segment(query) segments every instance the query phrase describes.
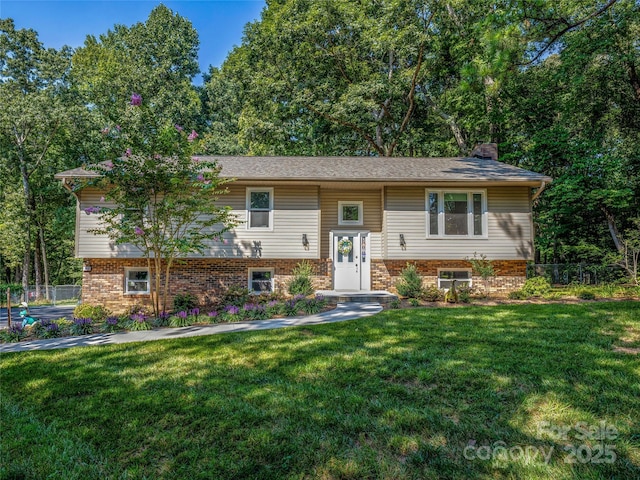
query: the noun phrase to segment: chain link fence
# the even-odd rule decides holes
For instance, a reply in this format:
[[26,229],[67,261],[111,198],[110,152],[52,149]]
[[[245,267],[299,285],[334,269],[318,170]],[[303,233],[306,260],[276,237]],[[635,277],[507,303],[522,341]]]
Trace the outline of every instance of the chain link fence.
[[[32,303],[38,300],[48,300],[54,305],[62,302],[66,303],[79,302],[81,295],[81,285],[65,285],[49,286],[41,285],[40,288],[41,297],[37,300],[36,291],[36,286],[29,286],[29,287],[26,293],[27,302]],[[12,303],[15,304],[22,302],[24,297],[22,293],[16,293],[11,296]]]
[[545,277],[552,284],[567,285],[572,283],[576,283],[588,285],[596,285],[623,281],[627,278],[627,274],[623,268],[617,265],[600,265],[578,264],[527,264],[527,278],[540,277]]

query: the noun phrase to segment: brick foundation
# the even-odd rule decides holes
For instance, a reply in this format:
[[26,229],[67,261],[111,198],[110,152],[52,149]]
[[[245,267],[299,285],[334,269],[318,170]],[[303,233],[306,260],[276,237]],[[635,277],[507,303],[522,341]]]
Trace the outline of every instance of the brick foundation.
[[[300,260],[278,259],[190,259],[174,265],[171,271],[169,294],[170,306],[174,295],[188,293],[196,295],[202,305],[213,303],[229,286],[238,286],[246,288],[248,284],[248,268],[273,268],[276,291],[286,291],[286,285],[292,276],[293,270]],[[124,294],[124,276],[126,267],[147,267],[146,259],[85,259],[85,264],[91,265],[91,271],[83,273],[82,303],[103,304],[117,314],[136,304],[151,305],[151,296]],[[328,260],[308,260],[315,268],[316,275],[313,280],[314,289],[330,289],[332,280],[330,266],[332,262]]]
[[[248,287],[248,268],[273,268],[276,291],[286,291],[286,284],[292,277],[293,270],[300,260],[286,259],[234,259],[190,259],[175,265],[172,269],[170,283],[170,305],[174,295],[181,293],[191,293],[197,296],[201,304],[205,305],[214,302],[230,286]],[[91,265],[91,271],[83,274],[82,303],[101,304],[118,313],[135,304],[151,304],[151,295],[124,295],[124,275],[126,267],[147,267],[146,259],[85,259],[85,264]],[[490,281],[490,288],[493,293],[510,291],[521,287],[526,278],[526,261],[493,261],[497,276]],[[401,270],[408,264],[405,260],[374,260],[371,264],[371,285],[373,290],[386,290],[395,291],[394,286],[400,277]],[[419,272],[424,278],[425,286],[437,284],[437,268],[470,268],[469,262],[458,260],[418,260],[410,262],[416,265]],[[315,268],[314,288],[320,290],[332,290],[332,268],[330,259],[308,260]],[[473,276],[474,285],[483,286],[482,278]]]
[[[437,286],[438,274],[438,269],[454,269],[471,268],[471,264],[463,260],[417,260],[408,262],[404,260],[377,260],[373,259],[371,264],[372,290],[384,290],[395,291],[395,283],[400,279],[401,271],[406,267],[407,263],[415,264],[419,273],[423,278],[423,285],[428,286]],[[521,288],[526,279],[526,260],[496,260],[492,262],[497,275],[488,282],[492,293],[504,293]],[[473,275],[472,280],[473,285],[483,289],[484,283],[481,277]]]

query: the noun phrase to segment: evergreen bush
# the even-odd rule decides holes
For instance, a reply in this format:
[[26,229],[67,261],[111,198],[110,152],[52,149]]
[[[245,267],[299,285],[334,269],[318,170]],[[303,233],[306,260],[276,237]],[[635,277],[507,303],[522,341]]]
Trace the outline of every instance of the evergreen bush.
[[423,291],[422,282],[422,278],[418,273],[416,265],[407,263],[406,267],[401,272],[401,278],[396,284],[396,289],[401,296],[409,298],[420,298]]

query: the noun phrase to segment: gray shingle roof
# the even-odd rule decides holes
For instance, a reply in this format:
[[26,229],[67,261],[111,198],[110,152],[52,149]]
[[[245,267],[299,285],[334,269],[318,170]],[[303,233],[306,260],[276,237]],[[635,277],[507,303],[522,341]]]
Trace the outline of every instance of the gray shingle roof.
[[[507,182],[521,182],[535,184],[552,181],[549,177],[500,162],[486,159],[453,157],[447,158],[379,157],[289,157],[285,156],[261,157],[200,156],[201,159],[217,160],[222,169],[220,176],[245,180],[328,181],[385,182]],[[70,178],[95,177],[96,173],[80,168],[56,174],[56,178]]]

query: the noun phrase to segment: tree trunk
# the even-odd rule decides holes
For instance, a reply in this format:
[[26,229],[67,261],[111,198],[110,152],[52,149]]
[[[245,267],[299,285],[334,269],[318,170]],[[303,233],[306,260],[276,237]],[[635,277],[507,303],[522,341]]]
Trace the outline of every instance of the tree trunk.
[[494,79],[489,76],[484,77],[485,93],[485,97],[487,118],[490,120],[489,126],[489,130],[490,142],[497,143],[497,127],[492,119],[493,117],[494,105],[495,99],[493,94],[491,91],[495,83]]
[[42,277],[41,262],[41,250],[40,239],[38,235],[36,235],[34,245],[34,259],[35,285],[35,299],[39,301],[42,297],[42,293],[41,288],[43,281]]
[[50,281],[49,274],[49,266],[48,262],[46,244],[44,238],[44,234],[42,226],[38,226],[41,250],[41,258],[43,270],[45,290],[45,298],[50,301],[49,288]]
[[605,207],[602,207],[602,211],[603,211],[607,220],[609,230],[611,235],[617,251],[622,253],[624,251],[624,247],[621,242],[619,233],[616,226],[615,219],[614,215],[609,212]]
[[163,309],[162,311],[163,313],[167,311],[167,303],[169,288],[170,271],[172,264],[172,259],[168,259],[165,271],[165,275],[163,291],[163,300],[162,298]]
[[29,277],[30,269],[30,248],[25,249],[23,264],[22,278],[23,296],[23,301],[28,302]]
[[640,79],[637,72],[635,65],[633,61],[627,61],[627,68],[631,85],[634,91],[637,101],[640,102]]
[[21,177],[26,215],[27,215],[26,236],[25,248],[23,264],[22,283],[24,291],[24,302],[28,301],[28,289],[29,285],[30,265],[31,241],[30,232],[32,220],[32,212],[31,191],[29,181],[29,174],[27,168],[27,166],[22,149],[19,149],[19,166]]

